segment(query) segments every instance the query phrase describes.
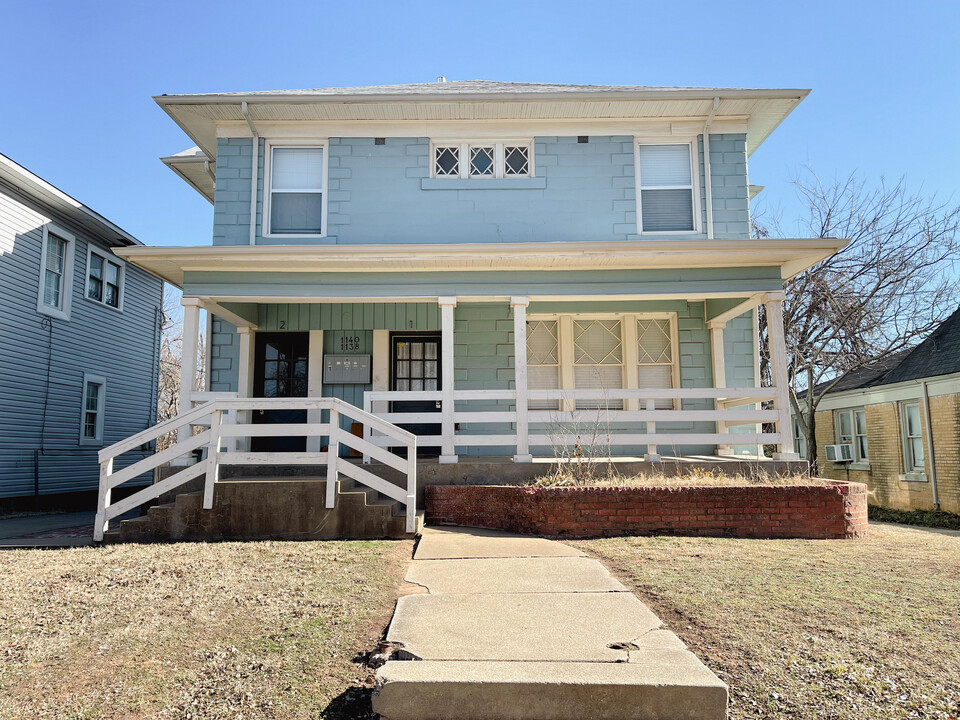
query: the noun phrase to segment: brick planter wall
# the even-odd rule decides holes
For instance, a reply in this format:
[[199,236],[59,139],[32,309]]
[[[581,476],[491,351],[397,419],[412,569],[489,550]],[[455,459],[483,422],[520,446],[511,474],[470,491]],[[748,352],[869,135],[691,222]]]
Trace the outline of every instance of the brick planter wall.
[[628,535],[664,534],[756,538],[792,538],[827,539],[863,537],[867,527],[867,487],[860,483],[831,482],[826,485],[726,487],[718,486],[661,488],[643,487],[571,487],[549,488],[499,486],[431,486],[426,488],[426,518],[428,523],[490,528],[528,534],[575,538]]

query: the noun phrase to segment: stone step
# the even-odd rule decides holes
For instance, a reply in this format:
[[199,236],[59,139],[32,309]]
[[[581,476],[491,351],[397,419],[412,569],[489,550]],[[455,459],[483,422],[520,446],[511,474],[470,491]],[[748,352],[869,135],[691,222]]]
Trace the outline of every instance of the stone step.
[[653,662],[569,662],[413,661],[391,660],[378,670],[378,685],[373,698],[373,710],[384,720],[528,720],[725,720],[728,688],[708,669],[685,651],[676,651],[684,656],[674,661],[661,655]]

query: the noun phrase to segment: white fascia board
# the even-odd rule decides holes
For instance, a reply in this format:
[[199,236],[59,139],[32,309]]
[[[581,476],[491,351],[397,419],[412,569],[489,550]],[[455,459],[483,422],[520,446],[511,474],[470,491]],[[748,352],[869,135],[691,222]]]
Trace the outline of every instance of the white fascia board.
[[378,272],[383,273],[416,271],[575,270],[736,267],[811,266],[845,246],[847,241],[830,239],[698,240],[469,244],[386,245],[218,246],[124,248],[118,255],[176,285],[182,284],[184,271],[245,272]]
[[907,381],[892,384],[852,390],[829,394],[819,403],[817,411],[829,411],[861,406],[913,400],[922,397],[922,383],[926,380],[930,397],[960,393],[960,373],[951,374]]
[[[209,162],[214,165],[206,156],[169,156],[159,158],[162,162],[212,204],[214,203],[214,195],[215,183],[214,178],[207,174],[205,168],[205,163]],[[202,177],[210,182],[199,182],[186,171],[193,168],[201,168]]]
[[123,244],[129,245],[142,246],[142,242],[98,213],[0,153],[0,180],[4,180],[28,197],[38,202],[58,211],[102,241],[107,242],[118,241]]

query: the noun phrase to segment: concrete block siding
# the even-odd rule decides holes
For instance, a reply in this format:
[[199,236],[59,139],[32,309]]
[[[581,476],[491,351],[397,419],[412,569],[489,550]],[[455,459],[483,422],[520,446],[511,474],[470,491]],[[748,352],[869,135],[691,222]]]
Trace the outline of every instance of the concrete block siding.
[[[590,137],[588,143],[578,143],[575,137],[540,136],[534,139],[535,176],[544,183],[498,190],[496,181],[451,181],[441,189],[423,189],[421,181],[429,177],[429,138],[386,138],[385,145],[375,145],[372,138],[330,138],[328,142],[327,237],[314,239],[262,238],[264,140],[258,148],[257,244],[330,244],[572,241],[645,239],[636,233],[636,194],[633,138],[629,136]],[[244,245],[249,243],[250,189],[252,141],[248,138],[220,138],[218,144],[214,232],[214,245]],[[716,238],[745,238],[749,236],[749,209],[745,135],[719,134],[710,136],[714,227]],[[697,143],[702,227],[707,227],[702,138]]]

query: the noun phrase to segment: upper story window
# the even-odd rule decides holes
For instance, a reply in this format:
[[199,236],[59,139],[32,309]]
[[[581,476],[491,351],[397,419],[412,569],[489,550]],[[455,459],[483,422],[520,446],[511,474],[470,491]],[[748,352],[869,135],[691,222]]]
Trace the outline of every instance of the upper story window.
[[43,239],[40,268],[40,282],[38,302],[38,311],[42,313],[63,319],[69,319],[72,287],[72,273],[75,240],[74,236],[52,225],[46,225],[43,230]]
[[637,143],[637,155],[638,231],[642,233],[673,232],[697,232],[698,216],[697,207],[699,200],[698,184],[693,179],[700,177],[693,164],[693,144],[688,142],[679,144],[657,144]]
[[107,254],[95,249],[91,246],[88,253],[86,292],[86,298],[117,309],[121,309],[123,273],[124,269],[120,262],[109,258]]
[[266,225],[269,229],[268,236],[321,236],[325,234],[325,211],[326,207],[325,184],[326,173],[325,146],[291,146],[275,145],[269,147],[270,153],[268,203]]
[[461,142],[435,143],[432,148],[432,176],[438,178],[486,178],[533,177],[533,146],[530,140],[506,142]]

